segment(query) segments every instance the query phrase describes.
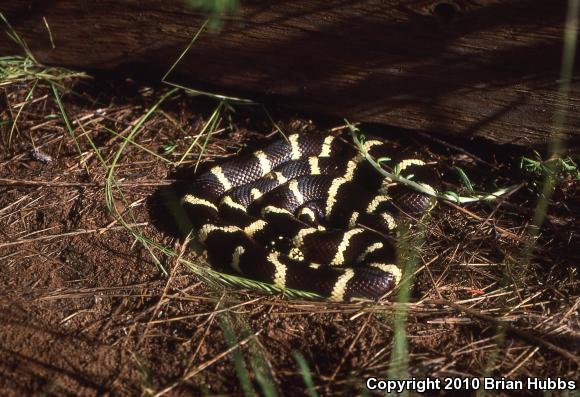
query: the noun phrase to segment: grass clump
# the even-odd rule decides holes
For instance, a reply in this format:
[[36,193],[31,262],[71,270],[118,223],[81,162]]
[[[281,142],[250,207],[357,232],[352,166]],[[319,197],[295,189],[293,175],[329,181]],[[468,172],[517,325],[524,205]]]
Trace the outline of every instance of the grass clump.
[[580,170],[577,163],[579,159],[574,160],[571,156],[561,157],[555,157],[544,160],[538,152],[534,151],[531,157],[522,156],[520,163],[520,167],[527,179],[529,188],[536,194],[541,194],[544,182],[548,179],[556,186],[566,180],[573,179],[580,180]]

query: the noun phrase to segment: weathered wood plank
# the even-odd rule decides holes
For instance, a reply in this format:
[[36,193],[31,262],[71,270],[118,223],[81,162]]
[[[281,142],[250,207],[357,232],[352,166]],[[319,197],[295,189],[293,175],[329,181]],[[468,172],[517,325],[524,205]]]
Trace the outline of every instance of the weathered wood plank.
[[[218,36],[204,32],[176,69],[174,78],[188,81],[192,87],[265,100],[275,100],[297,109],[439,133],[485,137],[496,142],[538,146],[555,136],[577,142],[580,136],[580,84],[577,79],[572,84],[569,100],[563,107],[567,112],[567,125],[557,130],[553,122],[554,113],[561,102],[557,93],[566,5],[564,0],[441,0],[285,1],[270,2],[254,0],[243,1],[239,17],[229,19]],[[5,1],[0,8],[40,61],[77,68],[102,69],[130,68],[134,72],[147,73],[161,77],[182,51],[203,22],[203,16],[186,7],[182,1],[152,0],[15,0]],[[0,42],[0,52],[15,51],[13,45],[3,38]],[[55,44],[53,49],[42,17],[48,22]]]

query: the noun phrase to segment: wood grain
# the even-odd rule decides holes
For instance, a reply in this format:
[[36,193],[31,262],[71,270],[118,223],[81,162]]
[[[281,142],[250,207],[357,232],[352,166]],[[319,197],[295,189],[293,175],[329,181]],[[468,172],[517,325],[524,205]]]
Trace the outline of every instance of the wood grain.
[[[577,143],[580,136],[580,90],[577,78],[573,82],[568,100],[560,98],[558,91],[566,2],[559,0],[469,0],[441,1],[437,0],[287,1],[254,1],[242,1],[239,16],[226,20],[220,34],[204,32],[179,64],[171,78],[199,89],[279,103],[299,110],[444,134],[486,138],[495,142],[534,146],[545,145],[552,137]],[[185,48],[204,20],[204,16],[187,7],[183,1],[153,0],[5,0],[0,8],[41,62],[91,70],[123,70],[159,79]],[[566,125],[557,129],[552,119],[558,108],[567,112]],[[1,38],[0,53],[18,51],[9,40]],[[55,44],[53,49],[43,17],[49,25]]]

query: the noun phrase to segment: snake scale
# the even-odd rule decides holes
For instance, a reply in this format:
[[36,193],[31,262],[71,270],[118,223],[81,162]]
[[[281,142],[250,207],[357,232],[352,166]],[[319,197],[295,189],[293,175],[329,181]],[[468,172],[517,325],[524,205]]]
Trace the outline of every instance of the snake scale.
[[[284,289],[289,288],[313,292],[335,301],[344,301],[355,297],[375,299],[395,288],[402,276],[402,270],[396,263],[396,248],[389,236],[394,231],[403,213],[424,213],[435,205],[432,197],[394,183],[376,171],[360,152],[337,137],[326,134],[292,134],[250,154],[235,157],[196,176],[179,201],[193,226],[197,239],[205,246],[211,265]],[[420,159],[402,157],[387,144],[377,140],[367,140],[363,149],[374,158],[384,158],[397,174],[407,177],[433,190],[434,174]]]

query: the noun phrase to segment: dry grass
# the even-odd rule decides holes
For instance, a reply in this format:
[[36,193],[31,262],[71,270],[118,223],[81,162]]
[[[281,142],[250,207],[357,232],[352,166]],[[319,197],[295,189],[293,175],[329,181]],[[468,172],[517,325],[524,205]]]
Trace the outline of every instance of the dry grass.
[[[70,75],[57,87],[58,101],[50,81],[35,77],[5,81],[0,87],[2,147],[0,162],[0,257],[3,271],[0,280],[0,366],[3,374],[0,386],[9,394],[77,394],[162,395],[221,394],[269,395],[366,393],[363,378],[397,373],[415,377],[476,376],[519,378],[531,376],[577,379],[580,349],[579,318],[580,291],[577,278],[579,225],[578,180],[565,179],[557,188],[546,225],[538,232],[529,229],[537,197],[523,186],[503,201],[462,207],[442,202],[421,229],[424,241],[414,248],[414,282],[408,299],[340,304],[284,297],[220,285],[183,243],[171,222],[162,222],[163,202],[155,199],[156,190],[187,175],[182,169],[238,152],[249,143],[260,146],[280,127],[284,131],[325,129],[346,132],[346,126],[313,123],[275,115],[276,125],[258,107],[230,107],[227,102],[195,97],[157,87],[143,87],[131,81],[91,81]],[[478,187],[526,183],[514,172],[518,159],[500,149],[474,145],[467,147],[394,135],[390,137],[400,150],[417,151],[440,164],[440,170],[449,175],[456,164],[467,170]],[[459,180],[449,177],[449,188],[459,189]],[[495,166],[492,175],[484,162]]]

